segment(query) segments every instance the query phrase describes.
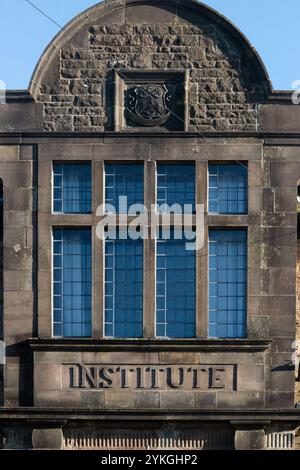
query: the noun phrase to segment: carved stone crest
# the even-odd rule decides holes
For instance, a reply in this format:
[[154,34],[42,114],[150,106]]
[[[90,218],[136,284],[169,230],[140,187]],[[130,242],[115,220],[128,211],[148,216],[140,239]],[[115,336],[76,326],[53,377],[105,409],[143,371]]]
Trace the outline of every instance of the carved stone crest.
[[153,84],[151,85],[141,85],[128,89],[126,93],[125,104],[127,116],[132,122],[141,126],[152,127],[161,125],[167,122],[171,114],[172,97],[168,89],[165,84]]

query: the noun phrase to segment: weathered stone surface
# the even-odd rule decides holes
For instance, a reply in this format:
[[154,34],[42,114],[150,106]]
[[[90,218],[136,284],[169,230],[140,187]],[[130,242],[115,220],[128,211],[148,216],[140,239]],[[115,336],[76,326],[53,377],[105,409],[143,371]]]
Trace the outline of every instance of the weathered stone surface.
[[1,103],[0,108],[0,132],[20,132],[21,130],[25,130],[29,131],[34,130],[43,130],[43,105],[39,103],[32,103],[20,106],[20,104],[7,103],[5,104]]
[[[59,37],[42,60],[50,65],[37,74],[38,93],[1,107],[0,116],[3,145],[0,149],[0,173],[4,188],[3,259],[0,294],[0,340],[4,337],[7,347],[6,370],[0,369],[0,420],[7,412],[3,429],[4,445],[30,449],[27,425],[33,428],[34,448],[61,448],[63,435],[59,426],[47,424],[47,416],[64,415],[68,426],[78,426],[78,413],[82,419],[83,435],[93,434],[93,443],[97,440],[95,428],[132,428],[139,440],[143,429],[172,428],[172,437],[188,424],[193,440],[200,431],[217,438],[224,432],[230,439],[224,447],[232,446],[232,430],[236,428],[236,447],[242,449],[263,449],[264,433],[260,427],[262,415],[275,424],[278,420],[288,429],[299,424],[294,407],[294,387],[295,373],[292,361],[295,350],[295,318],[296,276],[297,184],[300,179],[300,143],[296,133],[299,107],[271,104],[272,99],[282,100],[281,93],[273,93],[267,99],[268,86],[264,72],[258,77],[251,58],[243,52],[246,46],[222,27],[222,20],[196,14],[196,2],[186,9],[186,0],[179,0],[166,7],[166,2],[143,5],[143,0],[110,0],[100,4],[78,20],[83,22],[61,45]],[[212,229],[243,228],[248,230],[248,276],[247,339],[214,340],[207,337],[208,308],[207,263],[207,246],[197,255],[197,340],[177,341],[155,339],[155,241],[145,242],[144,338],[140,340],[109,341],[103,338],[103,243],[93,236],[93,339],[56,339],[52,337],[51,298],[52,254],[52,228],[82,226],[96,227],[97,219],[94,215],[52,214],[52,161],[91,161],[93,180],[93,209],[103,202],[105,161],[144,162],[146,205],[155,202],[155,162],[196,162],[196,199],[208,207],[208,162],[238,162],[248,166],[249,212],[244,215],[205,215],[206,224]],[[140,74],[151,71],[186,77],[186,101],[182,118],[187,126],[172,134],[154,132],[140,136],[138,132],[93,134],[94,131],[113,131],[116,107],[123,108],[122,94],[115,102],[115,91],[122,92],[124,70]],[[70,373],[85,367],[87,372],[81,383],[73,380]],[[293,131],[290,135],[266,136],[255,131]],[[248,425],[238,427],[232,420],[237,413]],[[146,384],[139,382],[141,371],[148,375]],[[40,406],[49,410],[34,420]],[[112,382],[102,375],[114,369]],[[120,79],[121,87],[115,88],[114,75]],[[300,400],[299,381],[296,387],[296,401]],[[208,437],[201,439],[201,448],[208,445]],[[211,137],[200,135],[202,130],[212,132]],[[243,131],[230,137],[227,131]],[[55,131],[67,131],[71,134],[60,134]],[[85,136],[72,131],[88,132]],[[186,374],[181,384],[180,373]],[[249,427],[250,416],[255,423]],[[125,383],[119,379],[125,373]],[[286,118],[290,109],[291,121]]]
[[297,250],[297,286],[296,309],[296,341],[293,345],[294,353],[296,358],[295,371],[295,376],[296,380],[295,385],[295,402],[300,404],[300,369],[299,365],[300,359],[300,242],[298,239]]
[[[197,131],[255,130],[257,126],[257,106],[263,95],[263,88],[254,88],[243,64],[243,53],[233,42],[227,48],[228,38],[215,26],[198,23],[197,26],[183,21],[183,25],[173,24],[174,16],[167,17],[171,24],[157,24],[155,20],[156,16],[162,21],[163,10],[151,6],[153,24],[149,25],[143,24],[142,17],[147,18],[149,7],[143,7],[137,15],[132,16],[130,22],[136,17],[141,21],[133,24],[104,26],[95,24],[89,28],[89,48],[84,50],[79,47],[75,49],[62,49],[60,60],[60,75],[55,86],[41,85],[39,99],[44,105],[44,125],[46,130],[100,130],[109,129],[111,124],[106,122],[110,111],[105,104],[105,90],[110,70],[130,68],[149,70],[186,69],[190,71],[188,112],[190,129]],[[138,7],[129,9],[136,13]],[[89,115],[95,116],[91,121]]]
[[261,122],[261,126],[262,130],[266,131],[270,131],[272,128],[272,131],[283,132],[289,131],[290,132],[299,132],[299,106],[292,105],[292,91],[287,98],[291,103],[288,105],[266,105],[262,106]]
[[265,447],[265,435],[264,430],[259,429],[255,430],[251,429],[251,430],[244,429],[244,430],[237,429],[235,433],[235,450],[263,450]]
[[38,429],[34,429],[32,433],[32,443],[34,449],[45,449],[43,450],[50,449],[61,449],[63,442],[63,434],[61,428],[42,428]]

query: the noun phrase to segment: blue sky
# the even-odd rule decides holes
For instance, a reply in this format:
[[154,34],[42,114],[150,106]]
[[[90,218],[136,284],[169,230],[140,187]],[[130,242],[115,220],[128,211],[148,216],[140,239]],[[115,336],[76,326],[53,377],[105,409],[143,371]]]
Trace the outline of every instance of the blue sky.
[[[207,0],[205,3],[222,13],[238,26],[247,37],[260,54],[266,66],[275,89],[291,89],[293,80],[300,80],[300,61],[298,55],[300,4],[299,0]],[[1,0],[0,31],[0,49],[1,55],[0,80],[5,81],[7,89],[26,89],[35,65],[43,51],[54,35],[58,32],[59,28],[33,8],[24,0]],[[40,8],[62,26],[80,12],[96,3],[96,0],[31,0]]]

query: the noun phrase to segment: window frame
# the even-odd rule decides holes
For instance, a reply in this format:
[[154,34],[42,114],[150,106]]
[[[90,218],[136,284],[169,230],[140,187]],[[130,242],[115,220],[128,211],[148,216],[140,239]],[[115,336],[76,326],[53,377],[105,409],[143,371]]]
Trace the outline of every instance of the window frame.
[[[229,160],[225,161],[208,161],[207,170],[207,192],[206,196],[207,200],[207,211],[209,215],[220,216],[241,216],[249,214],[249,170],[248,161],[236,160],[233,161]],[[246,168],[247,172],[246,173],[246,188],[247,202],[246,200],[247,210],[244,212],[211,212],[209,207],[210,201],[210,194],[209,196],[210,188],[210,175],[209,166],[220,165],[224,166],[226,165],[230,166],[231,165],[240,166]]]
[[178,167],[182,165],[193,167],[194,171],[194,193],[193,210],[191,214],[191,215],[195,215],[196,213],[197,187],[196,166],[196,161],[182,161],[164,160],[160,161],[160,160],[155,162],[156,164],[156,174],[155,195],[155,202],[156,212],[160,214],[164,214],[164,212],[162,211],[158,211],[159,204],[158,203],[158,188],[159,190],[158,181],[159,174],[158,169],[158,165],[178,166]]
[[[146,199],[145,186],[146,182],[145,167],[145,162],[140,160],[129,160],[131,161],[115,160],[114,161],[108,160],[109,161],[104,160],[103,163],[103,197],[104,211],[105,215],[110,213],[106,210],[106,203],[107,205],[106,197],[107,193],[106,195],[107,190],[106,183],[107,172],[106,169],[107,165],[130,166],[141,166],[142,168],[143,196],[143,202],[138,202],[134,204],[141,204],[146,205]],[[116,215],[124,215],[118,210],[116,210]],[[129,209],[130,205],[127,200],[128,207]]]
[[[155,268],[155,314],[154,318],[155,326],[155,338],[161,340],[169,340],[192,339],[197,339],[197,263],[196,252],[195,255],[194,278],[195,282],[194,293],[194,328],[195,334],[192,336],[174,336],[164,335],[162,336],[157,334],[157,327],[160,322],[157,321],[157,314],[159,309],[157,307],[157,297],[158,299],[157,290],[157,283],[158,285],[157,276],[157,272],[159,268],[157,268],[158,254],[157,250],[159,234],[156,240],[155,261],[156,270]],[[158,229],[158,233],[160,234],[163,228],[161,225]],[[167,329],[168,322],[165,320],[165,328]],[[176,227],[172,226],[171,231],[176,229]],[[194,226],[190,228],[194,231]]]
[[[51,337],[55,339],[81,339],[85,338],[92,339],[93,337],[93,282],[94,278],[93,267],[93,250],[92,227],[86,226],[52,226],[51,231]],[[54,240],[55,242],[54,235],[55,230],[67,230],[71,231],[78,230],[89,230],[90,234],[91,242],[91,334],[88,336],[65,336],[62,329],[62,336],[54,335],[54,323],[58,323],[54,321],[54,295],[54,272],[55,268],[54,263]],[[63,327],[63,317],[61,321]],[[62,310],[62,316],[63,314],[63,308]],[[63,297],[63,293],[61,296]]]
[[[84,216],[93,214],[93,193],[94,187],[93,168],[92,161],[88,160],[52,160],[51,165],[51,212],[53,215],[70,216],[79,216],[83,215]],[[54,169],[55,165],[60,165],[58,164],[71,166],[74,165],[84,165],[90,167],[90,171],[91,181],[90,179],[91,189],[90,211],[86,212],[65,212],[64,210],[60,211],[54,211],[54,203],[55,201],[54,196],[55,184],[54,186],[55,174]],[[62,195],[62,207],[64,204],[63,193]]]
[[[104,294],[104,298],[103,319],[103,338],[112,340],[115,339],[119,339],[138,340],[144,337],[144,316],[143,305],[142,306],[142,317],[141,315],[142,323],[142,335],[140,336],[125,337],[121,336],[110,335],[106,335],[106,324],[109,323],[115,324],[115,321],[109,322],[106,321],[106,296],[107,298],[106,289],[106,251],[106,245],[107,241],[105,240],[103,244],[104,250],[103,276],[104,284],[103,290]],[[143,240],[141,240],[142,252],[142,304],[143,304],[144,290],[144,269],[145,265],[144,254],[144,245]],[[110,244],[113,241],[109,241]],[[117,230],[118,232],[118,227]]]
[[[81,226],[90,228],[92,235],[92,332],[91,339],[111,339],[104,336],[105,307],[104,296],[105,244],[96,237],[96,220],[93,213],[97,207],[102,204],[105,208],[105,164],[110,163],[121,164],[141,164],[144,168],[144,205],[150,210],[151,204],[156,208],[157,200],[157,163],[173,164],[190,163],[195,164],[195,192],[196,204],[205,204],[205,245],[196,255],[196,337],[190,340],[208,339],[208,275],[207,258],[208,230],[213,229],[225,229],[230,226],[230,229],[247,228],[249,213],[253,210],[250,205],[249,191],[250,187],[250,164],[255,166],[256,162],[240,159],[239,161],[248,166],[248,213],[235,215],[213,214],[208,214],[208,164],[231,164],[236,161],[233,157],[223,160],[216,160],[206,156],[183,161],[176,161],[167,158],[161,159],[152,157],[149,161],[146,157],[142,159],[119,160],[101,159],[95,161],[78,159],[58,161],[53,159],[47,162],[48,173],[51,172],[51,192],[48,196],[52,195],[49,228],[73,228]],[[92,214],[68,214],[52,212],[53,194],[53,163],[68,163],[72,164],[87,163],[91,164],[92,186]],[[150,238],[143,241],[143,251],[144,261],[143,272],[144,286],[148,285],[150,289],[143,289],[143,337],[138,339],[149,340],[169,340],[169,337],[156,337],[156,241]],[[52,298],[53,300],[52,286],[53,282],[51,273],[51,334],[53,338]],[[249,307],[249,277],[248,280],[247,309],[247,323],[249,319],[248,311]],[[249,237],[248,233],[248,258],[249,256]],[[45,175],[45,169],[38,174]],[[97,263],[93,260],[97,256]],[[193,227],[195,219],[193,214]],[[49,237],[43,231],[45,237]]]
[[[248,332],[248,291],[249,293],[248,284],[248,261],[249,257],[248,240],[248,229],[245,227],[216,227],[208,229],[208,233],[209,237],[208,238],[208,322],[207,339],[246,339]],[[246,274],[245,289],[245,295],[246,307],[244,313],[245,317],[245,321],[244,325],[246,328],[246,334],[242,336],[210,336],[209,332],[210,318],[210,295],[209,290],[210,286],[210,282],[209,278],[210,274],[210,243],[211,239],[210,234],[213,232],[242,232],[245,237],[245,249],[246,247],[245,260],[246,264],[245,269]]]

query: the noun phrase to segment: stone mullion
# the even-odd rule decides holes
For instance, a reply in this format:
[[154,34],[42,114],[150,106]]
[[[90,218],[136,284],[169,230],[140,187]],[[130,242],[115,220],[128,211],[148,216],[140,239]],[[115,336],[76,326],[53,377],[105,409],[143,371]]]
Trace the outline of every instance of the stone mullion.
[[104,287],[104,265],[105,261],[104,254],[104,241],[98,238],[97,233],[97,224],[99,220],[96,215],[97,209],[99,205],[104,204],[104,165],[103,161],[96,161],[92,163],[92,188],[93,186],[92,194],[93,208],[92,206],[93,215],[92,238],[92,277],[92,288],[92,335],[94,339],[98,339],[103,338],[104,333],[103,329],[104,321],[104,298],[105,292]]
[[202,248],[196,251],[196,337],[206,338],[208,333],[208,238],[207,213],[208,209],[207,194],[207,178],[208,166],[206,161],[196,161],[196,205],[204,205],[205,220],[204,221],[204,243]]
[[[273,193],[271,188],[270,173],[270,167],[260,159],[258,160],[248,161],[248,208],[249,220],[247,234],[248,241],[247,262],[248,271],[247,286],[247,336],[251,338],[262,337],[264,330],[264,326],[263,322],[266,322],[266,318],[269,313],[267,308],[266,311],[267,315],[261,316],[262,296],[268,296],[268,288],[270,281],[270,274],[271,270],[268,265],[269,261],[265,257],[265,243],[256,243],[267,238],[265,230],[268,223],[268,213],[272,213],[274,209]],[[271,196],[271,202],[267,202],[265,191],[266,188],[270,189]],[[265,384],[270,379],[270,375],[266,370],[265,377]],[[267,284],[264,283],[267,278]]]
[[38,309],[39,313],[38,318],[38,336],[49,338],[52,336],[52,260],[53,256],[52,251],[52,224],[51,220],[52,206],[52,162],[50,161],[40,161],[38,167],[38,185],[39,189],[38,208],[38,241],[39,245],[38,256]]
[[144,197],[145,203],[148,213],[148,239],[144,240],[144,271],[143,282],[144,280],[143,289],[143,313],[144,337],[149,338],[155,338],[155,319],[156,303],[155,294],[156,290],[155,286],[156,278],[155,268],[156,264],[156,241],[152,238],[151,221],[151,205],[155,205],[156,201],[156,162],[146,161],[144,165],[144,174],[145,190]]

